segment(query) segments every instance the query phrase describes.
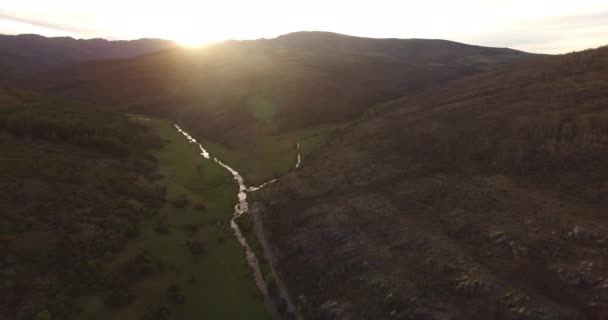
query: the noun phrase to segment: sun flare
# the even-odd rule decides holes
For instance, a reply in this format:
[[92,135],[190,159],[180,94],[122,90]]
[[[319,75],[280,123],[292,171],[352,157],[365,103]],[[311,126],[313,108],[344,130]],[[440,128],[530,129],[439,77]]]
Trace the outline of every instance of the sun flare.
[[209,43],[213,41],[205,40],[204,41],[204,37],[202,37],[195,35],[183,34],[185,35],[176,35],[172,37],[170,37],[172,40],[185,47],[192,48],[197,48]]

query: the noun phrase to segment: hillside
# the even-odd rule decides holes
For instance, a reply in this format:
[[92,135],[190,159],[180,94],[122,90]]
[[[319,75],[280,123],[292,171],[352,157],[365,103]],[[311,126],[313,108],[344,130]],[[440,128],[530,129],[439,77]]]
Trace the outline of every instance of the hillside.
[[316,32],[297,32],[280,36],[275,41],[283,45],[304,50],[311,50],[341,52],[364,52],[370,54],[383,54],[392,56],[396,58],[419,63],[438,66],[443,65],[471,67],[476,70],[489,70],[494,69],[501,65],[520,61],[527,53],[507,48],[496,48],[468,45],[452,41],[433,39],[398,39],[394,38],[384,39],[356,37],[327,32]]
[[205,119],[206,134],[220,135],[237,123],[260,122],[291,128],[324,121],[328,122],[350,118],[372,104],[398,97],[405,92],[415,92],[486,69],[531,57],[533,55],[508,49],[485,48],[440,40],[412,40],[360,38],[322,32],[290,34],[273,39],[263,39],[252,41],[229,41],[194,50],[178,49],[127,60],[102,62],[76,66],[31,79],[27,85],[41,91],[124,109],[160,113],[187,120]]
[[68,319],[79,307],[79,299],[93,292],[110,292],[118,290],[128,282],[104,281],[101,269],[104,263],[123,248],[126,241],[137,236],[140,218],[164,204],[164,196],[153,182],[157,163],[150,153],[161,145],[160,139],[144,127],[131,123],[125,116],[14,90],[2,89],[0,93],[0,208],[2,215],[0,230],[0,319],[31,319],[38,313],[51,312],[54,318]]
[[474,76],[422,94],[410,94],[371,110],[366,118],[334,133],[317,154],[304,158],[302,168],[285,176],[260,194],[263,220],[276,254],[280,272],[310,319],[605,319],[608,315],[608,265],[604,262],[608,249],[608,226],[606,219],[608,192],[608,47],[522,63],[506,70]]
[[[0,213],[0,319],[28,320],[33,319],[201,319],[270,319],[263,298],[251,276],[243,250],[230,228],[237,189],[230,174],[218,164],[201,157],[199,147],[188,142],[169,122],[125,115],[13,89],[0,89]],[[234,301],[238,301],[240,308],[234,308]]]
[[86,40],[67,37],[52,37],[52,38],[29,34],[22,35],[0,35],[0,83],[7,83],[39,72],[48,71],[75,63],[103,59],[113,59],[133,57],[143,54],[170,48],[175,46],[174,42],[157,39],[144,39],[129,41],[110,41],[102,39],[92,39]]
[[369,106],[396,98],[406,93],[420,92],[488,69],[500,68],[506,64],[535,57],[533,55],[508,49],[487,48],[440,40],[369,39],[322,32],[301,32],[270,39],[250,41],[229,41],[194,50],[176,49],[125,60],[97,62],[74,66],[23,81],[22,85],[46,93],[98,104],[117,110],[157,115],[182,123],[195,135],[207,138],[255,159],[277,150],[264,150],[263,144],[277,134],[327,123],[350,121],[364,112]]

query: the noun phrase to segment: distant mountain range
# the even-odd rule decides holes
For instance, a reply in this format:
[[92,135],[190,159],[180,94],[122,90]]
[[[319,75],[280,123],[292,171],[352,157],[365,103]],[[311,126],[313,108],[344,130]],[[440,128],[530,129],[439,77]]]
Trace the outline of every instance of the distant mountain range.
[[193,132],[220,140],[228,144],[245,143],[242,137],[253,137],[260,126],[283,129],[310,126],[318,123],[351,119],[365,111],[370,106],[393,99],[408,93],[423,91],[450,81],[491,69],[501,68],[508,64],[535,57],[536,55],[510,49],[482,47],[442,40],[402,39],[377,39],[356,37],[324,32],[297,32],[275,38],[246,41],[227,41],[195,50],[176,48],[131,59],[105,61],[74,65],[25,79],[20,85],[35,90],[132,112],[154,114],[186,122]]
[[92,39],[86,40],[67,37],[46,37],[30,34],[22,35],[0,35],[0,83],[9,81],[38,72],[46,71],[80,62],[103,59],[112,59],[133,57],[142,54],[174,47],[175,43],[171,41],[158,39],[144,39],[128,41],[110,41],[103,39]]

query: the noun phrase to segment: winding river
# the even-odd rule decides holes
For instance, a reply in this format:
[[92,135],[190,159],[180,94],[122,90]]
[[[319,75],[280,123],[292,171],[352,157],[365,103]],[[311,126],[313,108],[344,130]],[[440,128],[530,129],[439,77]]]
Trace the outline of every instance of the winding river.
[[[196,143],[200,151],[200,155],[206,159],[211,159],[231,173],[235,181],[238,183],[239,189],[237,197],[238,199],[234,209],[234,213],[230,222],[231,227],[238,241],[245,250],[246,258],[249,266],[253,273],[254,281],[264,297],[264,303],[274,319],[282,319],[277,307],[276,302],[269,294],[267,285],[262,275],[257,257],[250,247],[236,222],[237,219],[248,211],[249,205],[247,201],[247,192],[251,192],[256,191],[276,181],[277,179],[270,180],[258,186],[247,187],[243,178],[238,172],[217,158],[210,155],[198,141],[176,124],[173,124],[177,131],[184,135],[190,143]],[[279,294],[287,303],[287,310],[297,313],[296,310],[289,297],[285,291]],[[296,145],[297,161],[295,166],[296,170],[301,164],[300,145],[298,141]],[[296,314],[296,318],[302,318]],[[277,283],[281,280],[277,278]]]

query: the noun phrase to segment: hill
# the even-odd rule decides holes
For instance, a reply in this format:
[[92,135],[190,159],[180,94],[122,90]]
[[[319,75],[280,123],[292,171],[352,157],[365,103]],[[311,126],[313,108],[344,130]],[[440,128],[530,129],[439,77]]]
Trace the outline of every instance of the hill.
[[147,128],[131,123],[124,115],[94,109],[24,92],[2,89],[0,95],[0,208],[2,215],[0,226],[0,319],[31,319],[38,313],[52,312],[53,317],[68,319],[79,307],[79,300],[93,292],[111,292],[128,282],[102,280],[102,266],[124,247],[124,242],[137,236],[140,218],[164,204],[164,196],[155,184],[156,162],[150,153],[161,145],[161,140]]
[[305,50],[313,50],[337,52],[365,52],[369,54],[383,54],[392,56],[398,59],[433,65],[443,65],[471,67],[476,70],[485,69],[489,70],[494,69],[501,65],[519,61],[528,54],[523,52],[507,48],[496,48],[468,45],[452,41],[436,39],[400,39],[394,38],[384,39],[347,36],[335,33],[314,31],[315,32],[297,32],[279,36],[275,41],[289,47]]
[[303,159],[302,168],[283,177],[259,195],[263,220],[276,254],[280,272],[310,319],[605,319],[608,315],[608,265],[604,262],[608,248],[608,226],[605,213],[608,208],[608,126],[608,46],[598,49],[521,63],[506,70],[477,75],[422,94],[411,94],[372,109],[364,119],[334,133],[318,153]]
[[144,39],[129,41],[110,41],[102,39],[92,39],[86,40],[67,37],[54,37],[50,38],[32,34],[22,35],[0,35],[0,83],[5,83],[40,72],[53,70],[70,64],[102,59],[111,59],[126,58],[174,47],[174,43],[170,41],[157,39]]
[[20,84],[38,91],[102,105],[117,110],[162,116],[184,124],[194,134],[220,143],[227,148],[249,155],[256,155],[268,138],[296,129],[309,128],[323,124],[350,121],[365,112],[369,106],[394,99],[406,93],[420,92],[485,70],[500,68],[510,63],[534,58],[534,55],[508,49],[487,48],[440,40],[369,39],[322,32],[291,33],[274,39],[263,39],[251,41],[229,41],[194,50],[174,49],[130,59],[89,63],[73,66],[25,80]]

